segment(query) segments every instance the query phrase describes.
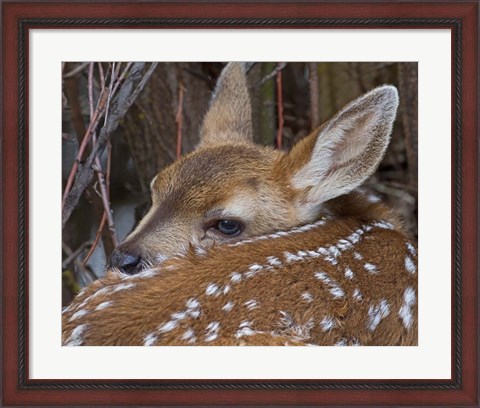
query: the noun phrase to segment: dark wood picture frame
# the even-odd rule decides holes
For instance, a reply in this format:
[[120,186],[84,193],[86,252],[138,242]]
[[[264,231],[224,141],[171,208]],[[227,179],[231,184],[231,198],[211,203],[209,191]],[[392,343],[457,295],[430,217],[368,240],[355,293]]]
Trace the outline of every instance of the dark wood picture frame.
[[[478,406],[478,181],[478,46],[479,1],[367,2],[362,1],[342,2],[189,2],[108,2],[4,1],[2,5],[2,201],[2,406],[75,405],[355,405],[387,406],[391,405]],[[452,34],[452,336],[452,374],[449,380],[130,380],[33,380],[28,378],[28,292],[29,208],[28,185],[29,180],[28,75],[28,30],[36,28],[71,28],[237,28],[395,28],[450,29]]]

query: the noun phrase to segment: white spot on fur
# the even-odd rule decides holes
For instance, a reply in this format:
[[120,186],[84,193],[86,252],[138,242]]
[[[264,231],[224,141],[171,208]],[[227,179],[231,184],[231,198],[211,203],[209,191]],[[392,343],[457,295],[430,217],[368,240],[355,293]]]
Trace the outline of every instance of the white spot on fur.
[[64,314],[70,311],[72,307],[72,305],[71,303],[68,307],[64,307],[62,310],[62,314]]
[[224,295],[228,293],[229,291],[230,293],[231,287],[231,286],[227,284],[227,285],[224,286],[222,291]]
[[196,342],[196,337],[194,334],[194,330],[190,328],[189,327],[184,333],[181,338],[183,340],[189,340],[189,343],[193,343],[192,344]]
[[321,247],[317,249],[317,252],[324,257],[325,260],[333,265],[337,265],[338,262],[335,257],[331,256],[330,252],[326,249],[322,247]]
[[180,321],[184,319],[188,316],[188,311],[183,311],[181,312],[172,313],[171,315],[171,318],[175,320]]
[[181,338],[183,340],[187,340],[193,337],[194,335],[194,330],[190,328],[184,332],[184,333]]
[[329,246],[328,249],[328,250],[334,258],[340,257],[341,253],[337,247],[333,246]]
[[205,340],[206,342],[210,342],[218,338],[218,334],[220,329],[220,323],[215,321],[208,324],[206,329]]
[[335,329],[336,324],[333,318],[328,316],[325,316],[321,322],[320,324],[324,332],[331,331],[334,327]]
[[242,275],[241,274],[237,272],[233,272],[231,275],[231,281],[235,283],[240,281],[242,279]]
[[211,284],[208,285],[206,290],[205,292],[207,296],[211,296],[217,294],[218,294],[219,288],[216,284],[211,283]]
[[404,326],[409,330],[413,323],[413,316],[411,308],[415,303],[416,301],[415,291],[412,287],[408,287],[405,291],[403,296],[404,302],[399,310],[399,314],[403,322]]
[[307,292],[305,292],[301,295],[302,299],[303,299],[309,303],[313,301],[313,297],[311,293]]
[[200,305],[199,301],[198,300],[194,298],[189,298],[191,299],[187,300],[186,305],[188,309],[195,309],[199,307]]
[[222,308],[225,312],[227,312],[231,311],[234,305],[234,303],[230,302],[226,303]]
[[327,276],[326,273],[322,272],[317,272],[313,275],[328,287],[329,291],[333,296],[335,298],[340,298],[344,297],[344,293],[343,289],[339,286],[337,282]]
[[[111,289],[111,287],[105,287],[98,290],[91,295],[84,299],[81,304],[78,305],[74,308],[77,310],[84,308],[91,300],[99,296],[109,293]],[[73,305],[74,304],[70,305],[73,306]]]
[[240,338],[246,336],[250,336],[256,333],[255,332],[251,327],[250,328],[251,322],[249,321],[243,321],[239,326],[239,330],[237,330],[235,337],[238,338]]
[[373,222],[372,226],[380,228],[385,229],[393,230],[394,229],[394,225],[388,222],[384,221]]
[[88,314],[89,312],[88,310],[82,309],[73,314],[69,320],[69,322],[70,322]]
[[377,269],[376,265],[369,263],[365,263],[364,266],[365,269],[370,273],[374,274],[378,272]]
[[279,231],[275,233],[261,236],[237,242],[229,245],[230,246],[237,246],[261,240],[270,239],[275,239],[291,235],[292,234],[301,233],[313,229],[317,227],[325,224],[325,220],[320,220],[316,222],[299,227],[296,227],[286,231]]
[[308,250],[307,253],[309,257],[316,258],[320,256],[320,254],[318,252],[310,250]]
[[390,309],[388,304],[386,300],[382,298],[379,305],[375,306],[371,305],[368,312],[368,317],[367,328],[373,332],[377,327],[381,320],[386,317],[390,314]]
[[416,272],[416,268],[415,264],[412,259],[408,256],[406,256],[405,259],[405,267],[408,272],[412,274],[415,274]]
[[144,337],[144,346],[153,346],[157,340],[157,336],[153,333],[151,333]]
[[77,297],[80,297],[84,295],[87,289],[87,287],[83,287],[85,288],[81,289],[77,295]]
[[352,247],[352,243],[347,240],[343,239],[342,239],[337,243],[337,247],[340,251],[344,251],[349,249]]
[[414,246],[409,242],[407,242],[406,245],[408,250],[411,255],[415,257],[417,254],[417,252]]
[[263,266],[260,265],[255,263],[249,267],[249,269],[245,274],[245,276],[249,278],[253,276],[259,271],[263,269]]
[[362,260],[363,258],[364,257],[357,252],[354,253],[354,258],[357,260]]
[[199,317],[201,313],[200,310],[196,309],[193,309],[189,311],[189,315],[194,318],[198,318]]
[[342,337],[339,341],[334,344],[334,346],[347,346],[347,339],[343,338]]
[[353,296],[355,300],[360,301],[361,301],[363,297],[361,291],[357,288],[356,288],[353,293]]
[[134,283],[123,283],[118,285],[113,288],[113,292],[116,292],[124,290],[130,289],[136,286]]
[[123,279],[129,280],[133,280],[147,278],[151,278],[158,275],[159,271],[159,269],[148,269],[136,274],[132,275],[128,275]]
[[272,256],[270,256],[266,258],[268,264],[272,266],[280,267],[282,266],[282,262],[276,257]]
[[354,276],[353,271],[349,268],[347,267],[344,274],[346,278],[351,280]]
[[248,310],[252,310],[257,308],[258,307],[258,303],[257,301],[252,299],[244,303]]
[[[353,232],[347,239],[353,244],[354,244],[360,241],[361,238],[361,234],[357,232]],[[363,231],[362,232],[363,234]]]
[[295,254],[289,252],[285,252],[283,253],[285,258],[286,262],[290,263],[300,261],[304,258],[298,256]]
[[176,328],[178,324],[176,320],[172,320],[168,322],[159,327],[158,330],[161,333],[165,333],[171,331],[175,328]]
[[95,309],[96,311],[105,309],[113,304],[113,301],[107,301],[100,303]]
[[83,324],[78,326],[74,329],[69,337],[65,343],[65,346],[78,346],[82,345],[84,340],[83,336],[88,327],[88,324]]

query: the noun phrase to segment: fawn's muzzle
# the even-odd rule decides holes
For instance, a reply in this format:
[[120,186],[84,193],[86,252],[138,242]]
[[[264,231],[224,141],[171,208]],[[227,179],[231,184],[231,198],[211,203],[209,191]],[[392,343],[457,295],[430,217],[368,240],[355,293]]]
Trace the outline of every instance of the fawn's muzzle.
[[132,275],[141,272],[141,260],[140,256],[126,252],[123,252],[121,249],[117,248],[113,252],[110,258],[108,268],[118,268],[121,272]]

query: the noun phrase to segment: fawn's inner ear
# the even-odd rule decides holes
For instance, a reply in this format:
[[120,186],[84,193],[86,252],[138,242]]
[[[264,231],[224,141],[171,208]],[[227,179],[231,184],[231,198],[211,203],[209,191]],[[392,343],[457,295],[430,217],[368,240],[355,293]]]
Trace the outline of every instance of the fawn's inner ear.
[[301,192],[300,205],[305,206],[304,211],[308,218],[315,217],[321,203],[351,191],[360,185],[376,170],[387,148],[398,105],[398,92],[393,86],[381,86],[351,102],[320,129],[296,145],[285,159],[289,161],[300,161],[301,165],[291,163],[291,183],[293,187]]
[[199,147],[203,147],[228,143],[251,142],[253,138],[253,134],[251,104],[249,94],[244,64],[239,62],[233,62],[226,65],[219,78],[201,129]]

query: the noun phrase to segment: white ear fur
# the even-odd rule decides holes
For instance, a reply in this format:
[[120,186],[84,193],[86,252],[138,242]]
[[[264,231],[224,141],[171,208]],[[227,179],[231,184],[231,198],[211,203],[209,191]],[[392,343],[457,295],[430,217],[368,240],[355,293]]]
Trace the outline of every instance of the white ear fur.
[[296,148],[310,151],[295,151],[295,157],[306,156],[310,159],[298,170],[293,174],[292,183],[294,188],[306,191],[300,206],[306,207],[301,210],[307,219],[318,214],[320,204],[328,200],[347,193],[360,185],[376,170],[387,148],[399,101],[397,89],[392,86],[384,85],[369,92],[350,103],[323,126],[319,133],[309,136],[317,140],[312,143],[302,143],[293,147],[292,152]]
[[244,63],[236,62],[232,62],[227,64],[220,75],[201,129],[200,136],[200,146],[240,142],[251,142],[253,138],[252,113]]

